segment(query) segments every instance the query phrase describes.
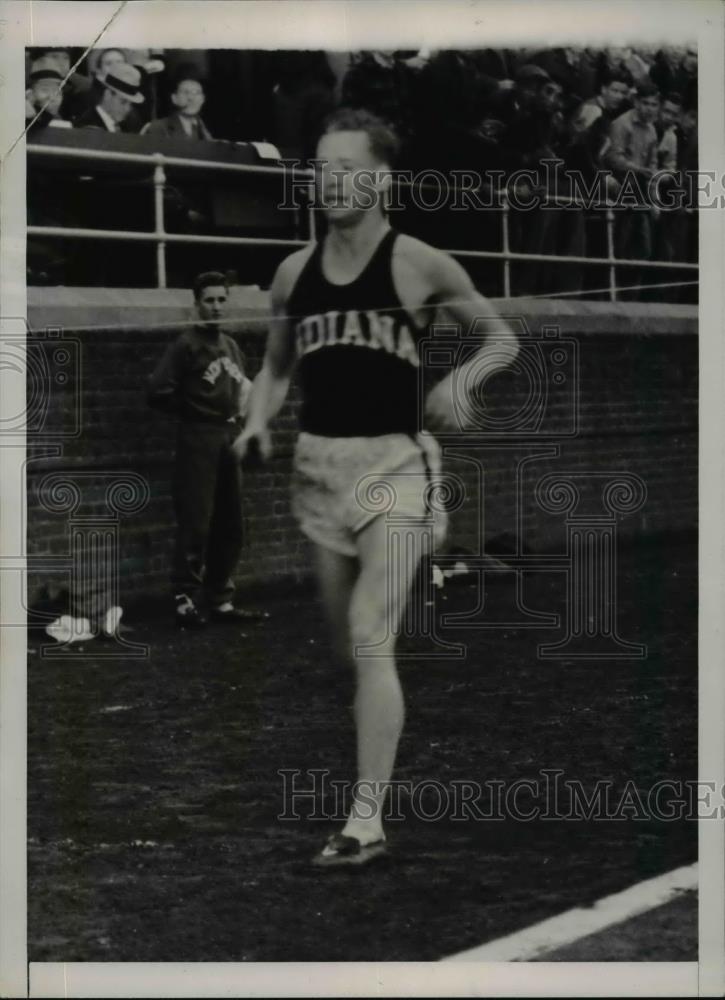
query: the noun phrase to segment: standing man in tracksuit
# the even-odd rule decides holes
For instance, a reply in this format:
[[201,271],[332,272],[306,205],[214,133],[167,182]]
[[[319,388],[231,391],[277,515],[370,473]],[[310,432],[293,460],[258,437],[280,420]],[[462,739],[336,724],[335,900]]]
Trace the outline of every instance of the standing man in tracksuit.
[[179,417],[173,488],[177,528],[172,580],[178,627],[198,628],[207,624],[207,614],[212,621],[235,623],[267,616],[233,607],[232,600],[234,589],[232,578],[242,547],[242,515],[241,470],[229,447],[240,431],[251,385],[244,373],[244,360],[237,343],[220,328],[227,309],[229,291],[225,276],[217,272],[206,272],[195,278],[194,291],[197,321],[169,346],[149,381],[148,400],[152,407]]

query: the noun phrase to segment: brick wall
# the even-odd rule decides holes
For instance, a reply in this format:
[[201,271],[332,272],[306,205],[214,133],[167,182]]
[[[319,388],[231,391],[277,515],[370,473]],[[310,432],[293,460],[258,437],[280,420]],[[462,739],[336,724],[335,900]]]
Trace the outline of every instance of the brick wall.
[[[563,515],[544,512],[535,500],[535,484],[547,473],[577,472],[583,488],[601,486],[591,473],[633,472],[644,482],[648,497],[640,510],[621,519],[622,537],[697,529],[697,326],[694,306],[543,302],[499,303],[502,313],[525,323],[532,337],[525,338],[528,362],[516,372],[494,377],[487,388],[485,418],[491,431],[475,440],[444,440],[445,468],[465,482],[466,502],[451,518],[451,544],[477,550],[482,536],[491,551],[505,551],[519,522],[523,547],[533,551],[561,551],[565,536]],[[161,593],[166,589],[173,531],[169,484],[174,444],[174,422],[145,407],[145,380],[180,322],[187,317],[191,301],[179,291],[75,289],[30,289],[28,314],[33,336],[51,346],[33,348],[51,360],[42,391],[50,396],[44,423],[28,440],[28,515],[29,597],[44,583],[65,577],[50,557],[69,553],[69,509],[54,501],[48,474],[56,472],[78,484],[80,498],[73,519],[107,514],[106,486],[119,473],[135,473],[133,490],[147,483],[149,499],[141,511],[119,514],[121,587],[127,599]],[[247,544],[237,575],[241,586],[301,579],[309,570],[309,551],[289,512],[288,487],[297,395],[295,390],[275,426],[276,457],[265,469],[247,473],[244,507]],[[236,289],[233,306],[240,320],[234,331],[253,374],[259,369],[263,348],[267,297],[257,290]],[[60,328],[59,340],[70,341],[79,359],[78,372],[56,352],[58,337],[45,335],[46,328]],[[552,360],[555,341],[541,337],[543,329],[558,326],[568,355],[561,365]],[[573,426],[572,393],[574,369],[578,375],[578,420]],[[80,403],[79,434],[53,438],[62,430],[71,432]],[[70,375],[63,383],[56,377],[61,368]],[[545,393],[540,406],[532,392]],[[563,384],[553,378],[562,371]]]

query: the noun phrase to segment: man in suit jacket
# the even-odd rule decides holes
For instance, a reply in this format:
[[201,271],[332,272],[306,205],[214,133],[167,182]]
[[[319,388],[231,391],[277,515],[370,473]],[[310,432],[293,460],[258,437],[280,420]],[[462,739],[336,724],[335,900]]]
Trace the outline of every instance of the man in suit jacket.
[[140,90],[141,76],[137,68],[126,63],[121,63],[108,71],[100,82],[103,88],[98,104],[77,118],[75,122],[75,128],[99,128],[112,133],[123,131],[121,125],[128,117],[134,105],[144,102],[144,97]]
[[87,108],[91,85],[89,79],[78,72],[71,72],[71,67],[73,63],[73,55],[71,49],[61,47],[32,49],[33,59],[42,59],[44,64],[53,66],[63,82],[62,91],[62,102],[57,116],[62,120],[72,121]]
[[27,131],[33,132],[57,123],[71,125],[60,117],[62,98],[61,84],[63,78],[50,60],[43,58],[33,63],[29,77],[29,86],[25,94],[26,107],[25,122]]
[[179,78],[170,99],[176,109],[174,113],[164,118],[153,120],[144,127],[141,134],[172,138],[186,138],[193,141],[208,141],[213,138],[199,115],[205,101],[204,89],[201,81],[192,77],[187,76]]
[[[120,64],[134,65],[141,75],[140,89],[144,97],[144,102],[135,104],[120,125],[120,131],[129,134],[136,134],[140,132],[144,124],[152,117],[152,113],[146,110],[150,96],[148,84],[149,78],[145,68],[133,63],[129,58],[126,50],[118,48],[108,48],[100,51],[97,57],[94,49],[89,58],[89,65],[92,59],[95,66],[95,70],[90,89],[86,97],[85,106],[78,111],[75,117],[79,117],[97,106],[103,93],[103,81],[108,72],[113,73]],[[143,116],[138,112],[144,112]]]

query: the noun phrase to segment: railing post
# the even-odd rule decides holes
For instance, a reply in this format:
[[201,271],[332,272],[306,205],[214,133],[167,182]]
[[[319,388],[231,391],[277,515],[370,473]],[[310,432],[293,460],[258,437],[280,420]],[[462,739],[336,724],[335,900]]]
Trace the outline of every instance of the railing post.
[[617,301],[616,268],[614,263],[615,259],[614,246],[614,213],[611,207],[607,206],[605,215],[606,221],[607,247],[607,255],[610,262],[609,267],[609,297],[612,302]]
[[510,263],[509,255],[510,253],[509,230],[509,214],[510,208],[507,191],[505,189],[501,192],[502,196],[502,241],[503,263],[504,293],[504,298],[511,298],[511,286]]
[[166,179],[162,156],[158,153],[154,158],[156,165],[154,171],[154,215],[156,242],[157,288],[167,288],[166,261],[165,223],[164,216],[164,195]]

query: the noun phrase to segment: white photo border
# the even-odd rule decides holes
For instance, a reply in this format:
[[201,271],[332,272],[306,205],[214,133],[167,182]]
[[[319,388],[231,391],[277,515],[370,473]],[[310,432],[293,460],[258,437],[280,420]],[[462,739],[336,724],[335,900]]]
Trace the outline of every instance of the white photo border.
[[[324,48],[330,50],[582,44],[697,42],[699,54],[699,117],[701,169],[725,171],[724,59],[725,7],[717,0],[667,0],[647,3],[624,0],[349,0],[205,0],[203,18],[193,0],[137,0],[133,2],[25,2],[9,0],[0,6],[0,150],[2,157],[0,276],[0,337],[16,333],[26,314],[25,257],[25,144],[23,134],[24,47],[45,44],[102,46],[143,44],[171,48]],[[677,996],[720,996],[725,988],[725,840],[722,820],[700,822],[700,950],[698,963],[457,964],[397,963],[382,964],[150,963],[27,963],[26,912],[26,637],[24,629],[0,628],[0,777],[3,783],[0,816],[0,875],[2,882],[0,925],[0,991],[3,996],[421,996]],[[725,535],[725,469],[723,441],[725,382],[723,263],[725,256],[724,212],[700,211],[700,473],[699,778],[725,784],[725,645],[723,634]],[[20,438],[1,446],[0,606],[10,621],[22,620],[22,539],[24,441]],[[24,411],[24,385],[5,379],[0,396],[0,416]]]

